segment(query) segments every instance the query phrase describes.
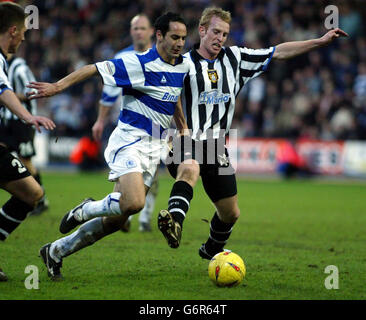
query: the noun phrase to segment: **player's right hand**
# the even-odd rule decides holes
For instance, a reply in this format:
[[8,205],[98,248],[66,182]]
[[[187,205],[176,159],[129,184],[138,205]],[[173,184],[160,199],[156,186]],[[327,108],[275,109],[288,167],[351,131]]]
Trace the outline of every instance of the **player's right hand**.
[[30,125],[34,125],[35,126],[37,131],[40,132],[41,132],[40,126],[41,128],[41,126],[48,130],[52,130],[56,128],[56,127],[55,123],[51,120],[45,117],[41,116],[33,116],[33,115],[27,119],[25,119],[25,122]]
[[27,97],[29,100],[42,98],[51,96],[56,95],[59,91],[56,84],[55,83],[37,82],[31,82],[26,86],[29,88],[34,89],[36,90],[31,90],[27,93]]
[[92,128],[92,132],[94,140],[99,141],[100,141],[103,133],[104,127],[104,123],[103,121],[99,121],[97,120],[93,126]]

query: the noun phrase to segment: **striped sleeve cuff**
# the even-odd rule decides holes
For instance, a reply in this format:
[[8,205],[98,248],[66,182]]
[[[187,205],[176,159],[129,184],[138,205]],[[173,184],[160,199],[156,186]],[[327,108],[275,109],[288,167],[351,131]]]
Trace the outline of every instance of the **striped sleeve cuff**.
[[271,61],[276,48],[276,46],[274,46],[271,54],[269,58],[268,59],[268,60],[263,66],[262,70],[265,71],[266,71],[270,62]]
[[12,89],[7,86],[8,85],[3,84],[1,85],[0,86],[0,95],[6,90],[11,90],[12,92]]

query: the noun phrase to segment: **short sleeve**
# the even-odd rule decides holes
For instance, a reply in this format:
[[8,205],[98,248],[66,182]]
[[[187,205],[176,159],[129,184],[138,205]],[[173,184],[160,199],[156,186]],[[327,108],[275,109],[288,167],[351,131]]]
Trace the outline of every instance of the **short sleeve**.
[[240,66],[239,64],[240,75],[244,80],[246,82],[251,79],[258,76],[265,71],[266,71],[271,60],[276,47],[272,47],[265,49],[251,49],[244,47],[239,47],[240,53]]
[[124,63],[122,59],[114,59],[97,63],[96,64],[97,69],[101,76],[105,85],[123,87],[131,87],[131,83],[129,77],[129,76]]

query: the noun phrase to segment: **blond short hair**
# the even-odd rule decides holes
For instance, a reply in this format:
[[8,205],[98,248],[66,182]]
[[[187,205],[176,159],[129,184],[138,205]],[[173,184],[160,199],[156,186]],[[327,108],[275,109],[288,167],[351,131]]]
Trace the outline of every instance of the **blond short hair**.
[[205,26],[203,27],[208,28],[209,25],[212,18],[213,17],[215,16],[219,18],[225,22],[229,24],[231,23],[231,13],[220,8],[216,7],[208,7],[203,11],[199,24],[201,26]]

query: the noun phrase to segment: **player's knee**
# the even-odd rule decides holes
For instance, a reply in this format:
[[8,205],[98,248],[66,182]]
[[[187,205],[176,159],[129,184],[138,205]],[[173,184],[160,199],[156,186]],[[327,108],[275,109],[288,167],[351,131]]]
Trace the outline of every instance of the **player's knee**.
[[184,163],[180,164],[178,169],[177,180],[181,180],[185,181],[190,184],[194,186],[197,181],[200,173],[200,168],[198,163],[194,160],[190,163]]
[[219,215],[220,215],[220,218],[226,223],[234,223],[239,219],[240,215],[240,211],[239,207],[236,206],[227,210],[222,210]]
[[110,234],[115,232],[121,229],[126,220],[126,218],[125,217],[121,215],[122,216],[111,216],[103,217],[103,229],[105,233],[106,234]]
[[30,205],[34,207],[35,207],[40,200],[41,200],[44,195],[44,190],[38,184],[38,186],[33,188],[32,190],[33,191],[29,193],[28,198],[26,202]]
[[131,215],[135,214],[139,212],[144,208],[145,202],[145,198],[141,197],[136,197],[132,199],[131,199],[127,202],[120,202],[120,204],[121,212],[122,212],[127,215]]
[[234,211],[233,209],[232,216],[233,220],[237,221],[239,219],[240,215],[240,210],[237,206],[237,209],[236,207]]

